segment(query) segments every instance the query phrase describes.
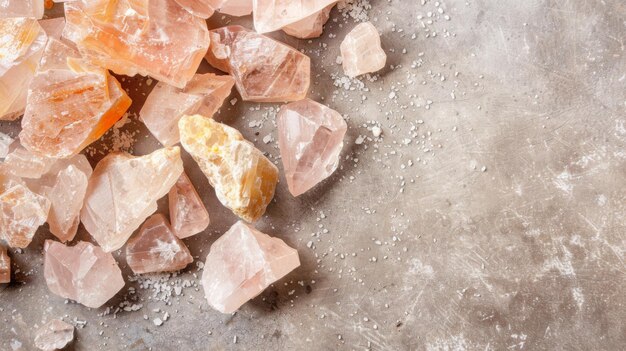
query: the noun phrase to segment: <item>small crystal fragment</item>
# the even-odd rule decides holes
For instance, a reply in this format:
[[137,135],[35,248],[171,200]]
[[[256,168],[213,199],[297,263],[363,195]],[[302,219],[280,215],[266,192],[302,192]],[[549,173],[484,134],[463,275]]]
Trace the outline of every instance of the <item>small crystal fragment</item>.
[[253,8],[253,0],[222,0],[222,4],[216,7],[220,13],[227,14],[233,16],[242,16],[251,15]]
[[182,239],[199,233],[205,230],[208,226],[210,222],[209,214],[196,190],[185,172],[183,172],[177,182],[171,189],[168,195],[170,217],[173,230],[177,237]]
[[0,2],[0,18],[30,17],[41,19],[44,13],[44,0],[4,0]]
[[37,179],[50,170],[50,169],[56,161],[55,159],[37,155],[31,152],[20,145],[18,141],[14,141],[9,147],[9,152],[4,161],[0,166],[1,169],[8,173],[21,178]]
[[14,139],[9,136],[5,134],[0,132],[0,159],[2,159],[6,158],[9,153],[11,144],[14,142]]
[[336,5],[333,3],[322,10],[296,22],[281,28],[287,34],[298,38],[305,39],[316,38],[321,36],[323,32],[323,28],[325,24],[329,19],[331,10]]
[[296,250],[290,247],[282,240],[260,232],[251,226],[240,221],[235,224],[213,244],[204,264],[205,268],[202,278],[202,283],[206,297],[210,306],[223,313],[232,313],[249,300],[258,295],[270,285],[283,277],[300,265],[298,254]]
[[289,190],[295,196],[302,194],[329,176],[337,169],[339,162],[339,156],[343,146],[343,141],[347,128],[347,124],[338,112],[309,99],[284,105],[280,110],[277,117],[279,144],[281,155]]
[[53,319],[38,330],[34,341],[37,348],[41,350],[48,351],[58,350],[62,349],[72,341],[74,337],[74,326],[57,319]]
[[91,308],[98,308],[112,298],[125,284],[121,271],[112,255],[105,252],[99,247],[87,242],[79,241],[75,246],[71,247],[52,240],[46,240],[44,246],[44,274],[48,288],[54,293],[64,298],[68,298]]
[[385,67],[386,61],[386,55],[381,46],[380,35],[374,25],[369,22],[358,24],[352,31],[347,34],[340,46],[343,67],[345,74],[352,78],[362,74],[375,72]]
[[249,222],[254,222],[262,216],[273,197],[278,178],[278,168],[270,161],[235,129],[199,115],[193,116],[184,116],[179,123],[182,144],[185,149],[199,165],[213,187],[220,202],[241,218]]
[[265,33],[275,31],[313,15],[318,13],[327,7],[336,3],[339,0],[297,0],[293,1],[275,0],[255,0],[253,3],[253,10],[254,24],[255,28],[258,33]]
[[18,180],[12,178],[4,175],[0,174],[2,180],[0,196],[0,239],[4,239],[10,247],[23,248],[28,246],[38,228],[45,223],[50,206],[49,200],[44,197],[34,193]]
[[188,249],[182,241],[175,236],[165,218],[162,214],[156,214],[147,219],[136,236],[132,237],[128,242],[126,248],[126,259],[129,266],[136,274],[177,271],[186,267],[190,263],[194,261]]
[[260,34],[249,31],[240,26],[228,26],[210,31],[212,42],[206,56],[207,61],[214,67],[232,75],[243,100],[261,102],[280,102],[301,100],[306,96],[310,83],[310,58],[291,47]]
[[83,208],[81,212],[81,220],[86,229],[106,252],[110,252],[120,248],[147,217],[157,210],[157,200],[166,195],[180,176],[183,170],[179,147],[158,149],[149,155],[138,157],[122,152],[114,152],[105,157],[97,164],[89,181]]
[[224,101],[230,94],[235,81],[231,76],[225,75],[220,76],[209,73],[205,74],[196,74],[183,90],[161,82],[157,84],[148,97],[140,112],[140,117],[150,131],[159,141],[163,146],[172,146],[180,141],[178,122],[183,115],[200,114],[210,117],[219,110]]
[[0,244],[0,284],[5,283],[9,283],[11,279],[11,264],[10,257],[8,256],[6,247]]

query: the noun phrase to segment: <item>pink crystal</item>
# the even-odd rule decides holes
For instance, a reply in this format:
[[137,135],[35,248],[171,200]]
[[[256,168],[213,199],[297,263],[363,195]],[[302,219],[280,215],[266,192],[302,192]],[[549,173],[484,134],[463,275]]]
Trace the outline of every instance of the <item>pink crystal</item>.
[[54,293],[64,298],[68,298],[91,308],[98,308],[112,298],[125,284],[121,271],[112,255],[105,252],[99,247],[87,242],[79,241],[75,246],[71,247],[52,240],[46,240],[44,247],[44,275],[48,288]]
[[138,234],[129,240],[126,247],[126,259],[129,266],[136,274],[159,272],[168,272],[180,270],[186,267],[189,263],[193,262],[193,257],[183,242],[175,236],[166,220],[164,216],[160,214],[156,214],[147,219],[140,229]]
[[275,31],[313,15],[321,11],[330,5],[334,4],[339,0],[294,0],[290,1],[278,0],[255,0],[253,3],[253,9],[254,25],[257,32],[264,33]]
[[222,0],[222,4],[216,8],[220,13],[227,14],[233,16],[242,16],[251,15],[253,8],[253,0]]
[[0,283],[9,283],[11,279],[11,262],[10,258],[7,253],[7,249],[0,243]]
[[263,35],[251,32],[240,26],[229,26],[210,31],[212,43],[206,56],[207,61],[213,66],[232,75],[243,100],[262,102],[279,102],[300,100],[306,96],[310,83],[310,61],[309,57],[286,45]]
[[309,99],[305,99],[285,105],[281,108],[277,117],[279,144],[281,155],[289,190],[295,196],[302,194],[332,174],[338,167],[340,154],[343,146],[343,139],[347,129],[347,124],[338,112]]
[[10,247],[24,248],[28,246],[38,228],[45,223],[50,206],[49,200],[44,197],[34,193],[18,180],[0,174],[0,177],[3,177],[0,191],[0,239],[4,239]]
[[260,294],[266,288],[289,273],[300,265],[298,254],[296,250],[288,246],[280,239],[271,237],[240,221],[235,224],[212,245],[205,262],[202,283],[209,305],[222,313],[232,313],[249,300]]
[[219,2],[219,0],[174,0],[182,7],[192,14],[201,18],[206,19],[212,16],[216,9],[212,6],[216,1]]
[[9,147],[9,152],[4,161],[4,163],[0,164],[0,168],[6,170],[4,171],[17,177],[26,178],[37,179],[50,170],[50,169],[57,160],[35,154],[21,146],[18,141],[14,141]]
[[74,326],[57,319],[53,319],[38,330],[34,340],[35,346],[41,350],[47,351],[58,350],[62,349],[72,341],[74,337]]
[[210,222],[209,214],[196,190],[185,172],[183,172],[177,182],[171,189],[168,195],[170,217],[172,224],[172,228],[177,237],[184,238],[194,235],[203,231],[207,228]]
[[137,157],[121,152],[111,153],[100,161],[95,168],[88,184],[84,205],[81,212],[81,220],[86,229],[106,252],[110,252],[120,248],[147,217],[157,210],[157,200],[166,195],[184,170],[179,147],[172,147],[157,150],[146,156]]
[[386,61],[386,55],[381,46],[380,35],[375,27],[369,22],[358,24],[346,37],[340,46],[343,67],[345,74],[352,78],[362,74],[375,72],[385,67]]
[[207,74],[196,74],[189,82],[185,88],[181,89],[159,82],[151,92],[141,110],[140,117],[150,131],[159,141],[163,146],[172,146],[180,141],[178,122],[184,114],[200,114],[210,117],[219,110],[224,101],[230,94],[235,81],[231,76],[225,75],[220,76],[209,73]]
[[331,10],[336,5],[333,3],[322,10],[296,22],[281,28],[287,34],[298,38],[305,39],[316,38],[322,35],[324,25],[329,19]]
[[14,142],[14,139],[9,136],[5,134],[0,132],[0,159],[2,159],[6,158],[9,153],[11,144]]
[[0,2],[0,18],[30,17],[38,18],[39,19],[43,17],[44,11],[44,0],[4,0]]
[[61,17],[56,18],[48,19],[38,21],[40,25],[44,30],[48,37],[49,38],[55,39],[59,40],[61,38],[65,25],[65,18]]

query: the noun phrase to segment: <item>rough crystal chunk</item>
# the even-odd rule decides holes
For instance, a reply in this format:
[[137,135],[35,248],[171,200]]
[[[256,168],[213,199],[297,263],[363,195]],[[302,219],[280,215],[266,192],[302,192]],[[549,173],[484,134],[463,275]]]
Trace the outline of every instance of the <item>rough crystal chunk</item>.
[[50,206],[49,200],[44,197],[34,193],[18,180],[0,174],[2,178],[0,197],[0,239],[4,239],[10,247],[24,248],[28,246],[38,228],[45,223]]
[[72,341],[74,337],[74,326],[57,319],[53,319],[38,330],[34,341],[37,348],[41,350],[48,351],[58,350],[62,349]]
[[338,112],[309,99],[299,101],[282,106],[277,117],[279,142],[279,146],[289,190],[295,196],[302,194],[332,174],[338,168],[340,152],[343,146],[343,139],[347,130],[347,124]]
[[193,262],[193,257],[183,242],[175,236],[166,220],[164,216],[159,213],[150,217],[142,226],[138,234],[129,240],[126,247],[126,259],[129,266],[136,274],[159,272],[168,272],[180,270],[186,267],[189,263]]
[[50,169],[56,161],[55,159],[37,155],[31,152],[20,145],[18,141],[14,141],[9,147],[9,152],[4,161],[0,166],[5,172],[21,178],[37,179],[50,170]]
[[230,94],[235,81],[231,76],[225,75],[220,76],[210,73],[206,74],[196,74],[183,90],[161,82],[157,84],[148,97],[140,112],[140,117],[150,131],[159,141],[163,146],[172,146],[180,141],[178,122],[183,115],[200,114],[210,117],[219,110],[225,100]]
[[0,3],[0,18],[30,17],[41,19],[44,13],[44,0],[2,0]]
[[120,152],[111,153],[100,161],[95,168],[88,184],[84,205],[81,212],[81,220],[86,229],[107,253],[120,248],[147,217],[157,210],[157,200],[166,195],[182,173],[183,167],[179,147],[171,147],[157,150],[146,156],[136,157],[126,153]]
[[322,10],[296,22],[281,28],[287,34],[298,38],[305,39],[316,38],[322,35],[324,26],[329,19],[331,10],[336,5],[333,3]]
[[253,9],[254,25],[257,32],[262,33],[275,31],[313,15],[318,13],[327,7],[336,3],[339,0],[295,0],[291,1],[277,0],[255,0],[253,3]]
[[[47,41],[47,36],[44,30],[34,18],[0,18],[0,115],[0,120],[14,120],[22,114],[26,106],[28,87],[35,74],[35,69],[41,58]],[[10,3],[30,3],[25,0],[15,0]],[[5,10],[1,9],[4,2],[0,1],[0,17]]]
[[205,267],[202,279],[202,283],[206,297],[210,306],[223,313],[231,313],[235,311],[246,302],[258,295],[271,284],[280,279],[299,266],[300,262],[297,251],[286,244],[283,240],[271,237],[240,221],[235,224],[212,245],[205,262]]
[[0,159],[5,159],[9,153],[11,144],[14,142],[14,139],[9,136],[5,134],[0,132]]
[[206,23],[203,19],[188,12],[175,1],[169,0],[152,0],[148,1],[122,0],[111,1],[107,0],[79,0],[65,3],[66,26],[64,36],[76,43],[83,56],[94,64],[112,70],[116,73],[132,76],[136,74],[149,75],[156,79],[183,89],[195,73],[210,44],[209,34]]
[[233,16],[242,16],[251,15],[253,8],[253,0],[222,0],[222,4],[215,8],[221,13],[226,14]]
[[112,255],[105,252],[99,247],[87,242],[79,241],[75,246],[71,247],[52,240],[46,240],[44,247],[44,275],[48,288],[54,293],[64,298],[68,298],[91,308],[97,308],[101,306],[114,296],[125,284],[121,271]]
[[386,61],[386,55],[381,46],[380,35],[374,25],[369,22],[358,24],[346,37],[340,46],[343,67],[345,74],[352,78],[362,74],[375,72],[385,67]]
[[192,14],[201,18],[206,19],[212,16],[216,9],[213,6],[215,2],[220,2],[220,0],[174,0],[182,7]]
[[263,35],[251,32],[240,26],[228,26],[210,31],[212,43],[206,56],[207,61],[214,67],[232,75],[243,99],[247,101],[268,102],[280,102],[301,100],[306,96],[310,83],[310,58],[291,47]]
[[0,284],[3,283],[9,283],[11,279],[10,277],[11,273],[11,270],[10,257],[8,256],[6,247],[0,244]]
[[177,237],[184,238],[197,234],[205,230],[208,226],[210,222],[209,214],[196,190],[184,171],[178,180],[168,194],[169,210],[172,228]]
[[254,222],[262,216],[273,197],[278,178],[278,169],[251,143],[243,138],[241,134],[235,129],[199,115],[193,116],[184,116],[179,123],[182,145],[191,155],[199,165],[213,187],[220,202],[231,210],[241,218],[249,222]]

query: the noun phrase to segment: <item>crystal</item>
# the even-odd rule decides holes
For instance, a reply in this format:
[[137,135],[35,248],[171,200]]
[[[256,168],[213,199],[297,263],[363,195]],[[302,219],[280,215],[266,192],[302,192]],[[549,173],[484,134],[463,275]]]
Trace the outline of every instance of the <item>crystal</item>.
[[[44,30],[34,18],[0,18],[0,120],[13,120],[17,118],[23,113],[26,106],[28,87],[35,74],[35,69],[41,58],[47,41],[47,36]],[[25,0],[18,0],[11,3],[23,2],[29,3]],[[4,2],[0,0],[0,9]],[[0,10],[0,14],[5,10]]]
[[175,1],[169,0],[153,0],[147,1],[125,0],[107,1],[80,0],[65,4],[66,27],[63,35],[75,43],[82,54],[95,65],[110,69],[116,73],[132,76],[136,74],[149,75],[156,79],[183,89],[186,84],[195,74],[210,43],[209,34],[205,20],[188,12]]
[[197,234],[205,230],[208,226],[210,222],[209,214],[196,190],[185,172],[183,172],[176,183],[171,189],[168,195],[170,217],[173,230],[177,237],[184,238]]
[[191,254],[183,242],[175,236],[166,219],[162,214],[157,214],[150,217],[142,226],[137,235],[131,238],[128,242],[126,248],[126,259],[129,266],[136,274],[160,272],[168,272],[181,270],[194,260]]
[[121,152],[115,152],[108,155],[97,164],[89,181],[83,207],[81,213],[81,221],[89,233],[107,253],[119,249],[146,218],[157,210],[157,200],[166,195],[184,170],[179,147],[172,147],[157,150],[146,156],[134,156]]
[[298,254],[296,250],[288,246],[283,240],[271,237],[240,221],[235,224],[212,245],[204,265],[205,269],[202,278],[202,283],[206,297],[210,306],[223,313],[232,313],[249,300],[258,295],[270,285],[283,277],[300,265]]
[[235,81],[231,76],[225,75],[220,76],[210,73],[206,74],[196,74],[183,90],[161,82],[157,84],[148,97],[140,112],[140,117],[150,131],[159,141],[163,146],[172,146],[180,141],[178,122],[183,115],[189,115],[198,113],[209,117],[218,111],[224,101],[230,94]]
[[11,264],[10,257],[8,256],[6,247],[0,244],[0,284],[3,283],[9,283],[11,279],[10,274],[11,276]]
[[72,341],[74,337],[74,326],[57,319],[53,319],[38,330],[34,341],[37,348],[41,350],[48,351],[58,350],[62,349]]
[[43,17],[44,11],[44,0],[4,0],[0,2],[0,18],[28,17],[33,17],[39,19]]
[[2,178],[0,197],[0,239],[4,239],[10,247],[24,248],[28,246],[38,228],[45,223],[50,206],[49,200],[31,191],[22,183],[18,180],[0,174]]
[[323,10],[327,7],[336,3],[339,0],[295,0],[291,1],[279,0],[255,0],[253,3],[253,10],[254,24],[255,28],[258,33],[265,33],[275,31],[313,15]]
[[216,7],[219,12],[223,14],[227,14],[233,16],[242,16],[251,15],[253,8],[253,0],[220,0],[223,2],[218,6]]
[[11,144],[14,142],[14,139],[9,136],[5,134],[0,132],[0,159],[2,159],[6,158],[9,153]]
[[295,101],[303,99],[307,94],[310,83],[310,58],[291,47],[260,34],[249,31],[240,26],[228,26],[210,31],[212,43],[206,56],[207,61],[214,67],[232,75],[243,100],[261,102],[274,102]]
[[281,28],[287,34],[298,38],[305,39],[316,38],[321,36],[323,32],[323,28],[325,24],[329,19],[331,10],[336,5],[333,3],[322,10],[296,22]]
[[295,196],[302,194],[332,174],[338,168],[340,152],[343,146],[343,139],[347,130],[347,124],[338,112],[323,105],[309,99],[305,99],[282,106],[277,117],[279,144],[280,151],[289,190]]
[[65,17],[56,17],[58,18],[47,19],[38,21],[40,25],[44,30],[48,37],[59,40],[61,38],[65,25]]
[[270,161],[235,129],[199,115],[193,116],[184,116],[179,123],[182,144],[185,149],[199,165],[213,187],[220,202],[241,218],[249,222],[254,222],[262,216],[273,197],[278,178],[278,168]]
[[86,64],[74,50],[60,41],[51,38],[46,48],[40,67],[29,88],[28,103],[22,121],[21,142],[24,147],[41,155],[57,158],[65,158],[76,154],[88,145],[99,138],[122,117],[131,104],[131,100],[114,77],[105,70]]
[[219,2],[219,0],[175,0],[178,4],[192,14],[201,18],[206,19],[212,16],[216,9],[212,6],[216,1]]
[[369,22],[358,24],[352,31],[347,34],[340,46],[343,67],[345,74],[352,78],[362,74],[375,72],[385,67],[386,61],[386,55],[381,46],[380,35],[374,25]]
[[125,286],[121,271],[112,255],[105,252],[99,247],[87,242],[79,241],[75,246],[71,247],[52,240],[46,240],[44,246],[44,275],[48,288],[54,293],[64,298],[70,299],[91,308],[98,308],[104,304]]
[[9,147],[9,152],[0,167],[8,173],[18,177],[24,178],[37,179],[50,170],[50,169],[57,160],[37,155],[31,152],[20,145],[18,141],[14,141]]

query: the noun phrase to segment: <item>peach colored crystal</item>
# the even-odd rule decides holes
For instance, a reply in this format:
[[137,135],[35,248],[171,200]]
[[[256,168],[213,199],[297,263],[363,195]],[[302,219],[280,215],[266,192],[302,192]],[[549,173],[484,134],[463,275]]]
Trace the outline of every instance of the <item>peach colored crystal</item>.
[[0,174],[2,181],[0,187],[0,238],[6,241],[10,247],[23,248],[28,246],[38,228],[45,223],[50,206],[49,200],[44,197],[34,193],[18,180],[6,175]]
[[136,157],[126,153],[119,152],[111,153],[99,162],[95,168],[89,182],[83,207],[81,213],[81,220],[86,229],[106,252],[110,252],[120,248],[147,217],[157,210],[157,200],[166,195],[182,173],[183,167],[179,147],[171,147],[157,150],[146,156]]
[[199,165],[213,187],[220,202],[241,218],[249,222],[256,221],[262,216],[273,197],[278,178],[278,169],[251,143],[243,138],[241,134],[235,129],[199,115],[193,116],[184,116],[179,123],[182,144],[185,149]]
[[0,164],[0,169],[7,173],[18,177],[36,179],[41,177],[44,173],[48,172],[56,160],[49,158],[37,155],[27,150],[20,145],[18,141],[14,141],[9,147],[9,153],[2,164]]
[[74,337],[74,326],[57,319],[53,319],[38,330],[34,341],[37,348],[41,350],[48,351],[58,350],[62,349],[72,341]]
[[168,272],[180,270],[186,267],[189,263],[193,262],[193,258],[184,243],[174,235],[164,216],[160,214],[156,214],[147,219],[137,234],[128,241],[126,248],[126,259],[129,266],[136,274],[159,272]]
[[297,251],[285,244],[283,240],[271,237],[240,221],[235,224],[212,245],[204,265],[205,269],[202,278],[202,283],[206,297],[210,306],[223,313],[232,313],[249,300],[260,294],[266,288],[289,273],[300,265]]
[[9,283],[11,279],[11,261],[9,256],[8,256],[6,247],[0,244],[0,283]]
[[212,43],[206,56],[207,61],[214,67],[230,74],[234,77],[238,90],[245,101],[274,102],[297,101],[305,97],[308,91],[310,83],[310,61],[309,57],[286,45],[263,35],[251,32],[240,26],[229,26],[210,31]]
[[183,89],[187,83],[194,75],[210,43],[209,34],[206,23],[202,18],[192,15],[175,1],[165,0],[136,1],[132,0],[80,0],[65,4],[66,27],[63,35],[76,43],[83,56],[94,64],[111,70],[118,74],[133,76],[136,74],[149,75],[156,79]]
[[205,230],[208,226],[210,222],[209,214],[206,209],[201,199],[186,173],[184,171],[178,180],[168,194],[170,219],[171,219],[172,228],[177,237],[184,238],[197,234]]
[[324,26],[329,19],[331,10],[336,5],[333,3],[322,10],[296,22],[281,28],[287,34],[298,38],[305,39],[316,38],[322,35]]
[[20,136],[21,144],[31,151],[48,157],[63,158],[75,155],[88,145],[99,138],[124,115],[132,102],[121,87],[118,81],[105,70],[85,63],[74,49],[55,39],[51,39],[48,43],[38,71],[30,85]]
[[44,30],[48,37],[59,40],[61,38],[65,25],[65,17],[56,17],[58,18],[47,19],[38,21],[40,25]]
[[140,117],[150,131],[159,141],[163,146],[172,146],[180,141],[178,122],[183,115],[200,114],[210,117],[219,110],[225,100],[230,94],[235,81],[231,76],[225,75],[219,76],[211,73],[194,75],[185,88],[181,89],[159,82],[151,92],[141,110]]
[[44,11],[44,0],[4,0],[0,2],[0,18],[30,17],[39,19],[43,17]]
[[220,2],[220,0],[174,0],[182,7],[192,14],[201,18],[206,19],[212,16],[215,10],[213,6],[215,2]]
[[294,196],[302,194],[332,174],[338,167],[340,154],[342,149],[344,136],[347,130],[347,124],[338,112],[309,99],[299,101],[285,105],[281,108],[277,117],[279,144],[281,156],[289,189]]
[[[47,36],[43,29],[34,18],[0,18],[0,120],[13,120],[22,115],[26,106],[26,99],[29,85],[35,74],[35,69],[41,58],[47,41]],[[0,14],[5,10],[0,9]],[[26,3],[26,0],[18,0]]]
[[222,4],[217,7],[217,11],[221,13],[226,14],[233,16],[242,16],[251,15],[253,8],[253,0],[222,0]]
[[352,78],[362,74],[375,72],[385,67],[386,61],[386,55],[381,46],[380,35],[375,27],[369,22],[358,24],[346,37],[340,46],[343,67],[345,74]]
[[262,33],[275,31],[313,15],[321,11],[330,5],[334,4],[339,0],[293,0],[289,1],[281,0],[254,0],[253,5],[253,9],[254,25],[257,32]]
[[46,240],[44,246],[44,275],[47,285],[51,292],[64,298],[70,299],[91,308],[98,308],[112,298],[125,284],[121,271],[112,255],[105,252],[99,247],[87,242],[79,241],[75,246],[71,247],[52,240]]

